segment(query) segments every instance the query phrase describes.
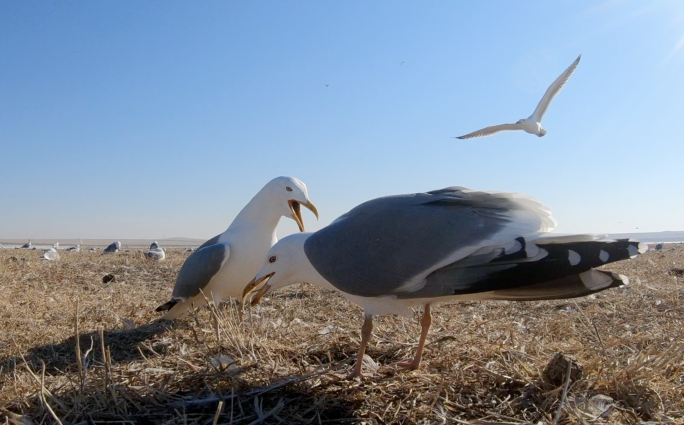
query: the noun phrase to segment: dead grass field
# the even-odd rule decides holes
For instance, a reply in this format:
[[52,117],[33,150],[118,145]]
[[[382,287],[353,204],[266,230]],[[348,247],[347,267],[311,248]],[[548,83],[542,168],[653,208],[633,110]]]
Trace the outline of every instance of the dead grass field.
[[[378,365],[369,364],[368,377],[351,381],[344,379],[358,346],[362,311],[335,293],[298,285],[270,295],[238,325],[234,307],[205,308],[175,323],[158,322],[154,307],[168,300],[176,275],[188,252],[171,249],[165,262],[150,262],[137,250],[110,255],[62,252],[60,262],[41,261],[39,251],[0,249],[0,420],[4,423],[182,424],[360,423],[377,424],[450,423],[485,424],[684,423],[684,245],[671,246],[607,268],[630,276],[631,286],[576,300],[525,303],[471,302],[436,306],[422,369],[410,372],[398,371],[390,364],[413,354],[419,333],[418,321],[388,316],[377,320],[368,354]],[[102,284],[106,273],[117,277],[113,282]]]

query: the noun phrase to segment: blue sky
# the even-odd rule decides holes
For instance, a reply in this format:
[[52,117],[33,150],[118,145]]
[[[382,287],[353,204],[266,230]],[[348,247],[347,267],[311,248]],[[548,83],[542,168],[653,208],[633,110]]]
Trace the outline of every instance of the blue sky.
[[[262,1],[96,1],[47,2],[7,0],[0,3],[0,238],[116,238],[209,237],[225,229],[236,214],[267,181],[278,175],[293,175],[304,181],[322,216],[319,223],[305,210],[306,226],[314,231],[361,202],[379,196],[437,189],[455,184],[481,190],[519,191],[534,196],[552,209],[561,233],[684,230],[683,145],[679,129],[684,110],[684,6],[681,1],[560,1],[556,2]],[[544,118],[545,138],[517,132],[464,141],[451,138],[490,125],[515,121],[531,114],[549,84],[582,52],[581,63]],[[281,235],[296,230],[293,221],[283,221]]]

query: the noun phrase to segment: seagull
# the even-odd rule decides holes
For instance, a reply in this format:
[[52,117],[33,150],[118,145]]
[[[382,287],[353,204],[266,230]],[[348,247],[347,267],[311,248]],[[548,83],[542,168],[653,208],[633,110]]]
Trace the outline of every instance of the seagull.
[[45,250],[41,258],[46,260],[53,261],[59,260],[60,257],[57,251],[54,247]]
[[55,242],[57,243],[54,243],[52,247],[56,250],[59,249],[59,242]]
[[629,283],[627,277],[593,268],[612,262],[630,258],[649,249],[646,245],[627,240],[600,240],[594,235],[577,235],[542,238],[557,225],[549,210],[532,197],[514,193],[475,191],[460,187],[450,187],[436,191],[378,198],[361,204],[317,232],[294,234],[282,239],[270,249],[259,271],[243,290],[243,303],[251,297],[253,306],[270,290],[301,282],[339,291],[348,299],[365,309],[361,343],[351,378],[360,375],[363,356],[371,335],[373,315],[392,314],[411,316],[411,308],[423,306],[422,329],[415,357],[398,363],[400,367],[415,369],[419,367],[431,319],[430,306],[435,303],[465,300],[500,300],[523,301],[560,299],[584,296]]
[[22,246],[21,245],[21,249],[30,249],[32,246],[32,241],[30,238],[29,241]]
[[329,87],[329,84],[325,83],[324,84],[324,85],[326,88]]
[[79,252],[80,250],[80,244],[75,245],[77,246],[72,246],[66,249],[66,251],[75,252]]
[[115,241],[103,250],[103,254],[111,253],[115,253],[121,249],[121,242],[119,241]]
[[457,137],[459,139],[467,139],[483,137],[493,135],[505,131],[510,131],[523,130],[528,133],[537,135],[538,137],[542,137],[548,132],[541,126],[541,122],[551,102],[567,82],[575,70],[581,58],[581,53],[577,58],[551,85],[547,90],[531,116],[525,119],[520,119],[514,124],[504,124],[487,127],[465,135]]
[[156,241],[155,241],[150,245],[150,249],[146,252],[145,251],[145,256],[150,259],[160,261],[165,259],[165,251],[160,247]]
[[301,181],[293,177],[277,177],[266,184],[238,214],[225,232],[209,240],[202,245],[187,258],[178,275],[171,300],[155,310],[166,312],[164,319],[174,319],[205,303],[205,296],[213,300],[217,306],[221,300],[230,297],[239,298],[244,285],[257,271],[264,256],[277,240],[276,229],[281,216],[292,218],[297,224],[301,232],[305,230],[302,218],[300,205],[310,209],[318,219],[317,208],[310,202],[306,185]]

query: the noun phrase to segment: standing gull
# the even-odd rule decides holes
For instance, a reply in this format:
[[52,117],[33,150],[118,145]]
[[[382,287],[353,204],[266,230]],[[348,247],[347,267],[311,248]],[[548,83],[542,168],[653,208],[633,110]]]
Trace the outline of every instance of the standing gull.
[[537,135],[539,137],[543,137],[547,132],[541,127],[541,122],[551,102],[561,90],[575,70],[581,58],[581,53],[576,60],[555,80],[547,90],[532,115],[525,119],[521,119],[514,124],[504,124],[487,127],[465,135],[457,137],[459,139],[468,139],[489,136],[505,131],[510,131],[523,130],[528,133]]
[[379,198],[361,204],[319,231],[288,236],[272,247],[256,276],[244,289],[243,302],[253,294],[252,304],[256,304],[269,290],[300,282],[305,282],[342,292],[344,296],[364,309],[361,345],[352,376],[360,375],[363,355],[372,332],[372,316],[378,314],[410,315],[412,307],[424,306],[422,329],[415,357],[398,365],[413,369],[419,367],[426,338],[431,321],[430,304],[463,300],[506,300],[523,301],[571,298],[583,296],[628,283],[626,276],[593,269],[607,263],[630,258],[647,249],[645,245],[626,240],[600,241],[589,235],[539,238],[557,225],[549,210],[527,195],[498,192],[478,192],[456,186],[435,191]]
[[174,319],[194,308],[206,303],[204,296],[212,298],[215,304],[228,297],[239,298],[245,283],[257,272],[263,258],[277,240],[276,228],[281,216],[292,218],[297,224],[301,232],[305,230],[302,219],[300,205],[309,208],[318,219],[317,209],[309,200],[306,185],[295,177],[277,177],[266,184],[238,214],[226,231],[204,243],[186,259],[178,275],[171,300],[155,310],[160,311],[169,311],[165,314],[164,319]]
[[119,241],[115,241],[103,250],[103,254],[111,253],[115,253],[119,251],[121,248],[121,242]]
[[31,249],[32,245],[32,241],[30,238],[29,241],[22,246],[21,245],[21,249]]

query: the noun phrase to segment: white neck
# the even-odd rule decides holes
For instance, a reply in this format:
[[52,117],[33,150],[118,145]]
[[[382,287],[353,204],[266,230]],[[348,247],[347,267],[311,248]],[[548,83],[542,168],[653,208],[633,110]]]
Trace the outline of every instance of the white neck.
[[312,284],[326,289],[337,290],[333,285],[317,272],[308,259],[304,250],[304,244],[308,238],[313,233],[298,233],[289,235],[278,243],[285,243],[289,245],[289,261],[291,277],[288,278],[287,285],[302,282]]
[[272,195],[270,195],[268,187],[263,187],[238,214],[228,228],[230,230],[244,228],[248,229],[252,228],[267,229],[272,229],[272,233],[275,234],[276,228],[282,214],[283,206],[277,205]]

